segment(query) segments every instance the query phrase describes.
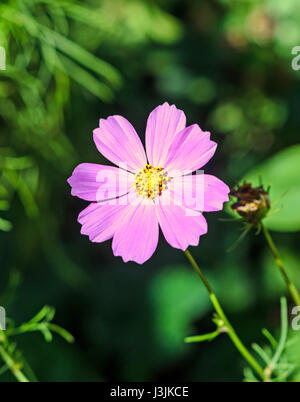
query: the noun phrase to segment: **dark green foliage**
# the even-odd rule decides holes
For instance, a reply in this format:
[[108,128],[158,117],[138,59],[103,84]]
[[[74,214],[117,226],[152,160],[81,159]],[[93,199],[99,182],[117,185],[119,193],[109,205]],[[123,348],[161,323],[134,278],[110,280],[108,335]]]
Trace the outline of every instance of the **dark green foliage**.
[[[209,172],[216,175],[233,187],[243,178],[263,176],[265,186],[271,185],[271,202],[280,197],[277,213],[269,217],[269,228],[283,232],[273,235],[295,282],[300,284],[299,245],[299,170],[300,92],[300,72],[291,68],[292,48],[299,44],[300,3],[269,0],[236,2],[229,0],[204,1],[91,0],[83,2],[56,0],[7,0],[0,3],[0,45],[6,49],[7,69],[0,72],[0,303],[17,325],[27,320],[45,305],[56,306],[55,322],[75,335],[75,343],[69,344],[56,335],[49,344],[36,332],[17,337],[18,347],[40,380],[207,380],[242,380],[245,364],[226,337],[219,336],[211,342],[185,344],[183,337],[215,331],[211,310],[205,290],[180,251],[170,248],[163,239],[153,258],[141,267],[133,263],[123,264],[120,258],[113,257],[109,242],[96,245],[80,234],[77,215],[88,203],[71,197],[67,180],[76,164],[83,162],[106,163],[93,144],[92,133],[100,118],[119,113],[129,119],[144,140],[145,120],[152,109],[165,101],[175,104],[186,112],[189,124],[196,122],[204,129],[212,132],[212,139],[219,143],[215,158],[206,166]],[[232,322],[247,345],[254,342],[260,345],[259,354],[273,356],[269,340],[261,333],[261,328],[267,327],[278,341],[280,333],[279,296],[286,292],[273,261],[261,237],[250,232],[231,253],[226,253],[239,236],[240,224],[219,221],[226,213],[207,214],[209,230],[193,254],[212,283]],[[295,379],[296,374],[290,370],[300,352],[299,344],[286,344],[281,356],[278,379]],[[11,372],[0,368],[1,380],[12,380]],[[254,379],[248,369],[246,379]]]

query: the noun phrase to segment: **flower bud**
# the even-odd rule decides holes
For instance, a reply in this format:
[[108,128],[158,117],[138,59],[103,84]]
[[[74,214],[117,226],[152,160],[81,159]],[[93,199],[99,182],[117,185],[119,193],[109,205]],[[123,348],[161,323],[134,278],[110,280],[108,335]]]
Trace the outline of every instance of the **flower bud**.
[[254,225],[258,225],[260,221],[266,217],[270,208],[270,202],[269,195],[262,185],[258,187],[253,188],[251,183],[244,182],[244,184],[236,188],[231,190],[230,195],[231,195],[237,198],[237,202],[231,205],[232,210],[236,212],[247,222]]

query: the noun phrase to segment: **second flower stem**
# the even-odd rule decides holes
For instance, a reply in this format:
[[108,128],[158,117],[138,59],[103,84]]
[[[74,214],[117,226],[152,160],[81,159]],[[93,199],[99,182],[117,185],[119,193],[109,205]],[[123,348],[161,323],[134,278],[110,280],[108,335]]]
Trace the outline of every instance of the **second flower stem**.
[[300,297],[298,291],[296,287],[291,280],[283,263],[276,246],[267,228],[261,222],[261,226],[266,239],[269,246],[271,250],[276,263],[280,271],[293,299],[297,306],[300,306]]
[[278,250],[267,228],[261,222],[261,226],[265,237],[273,255],[276,263],[282,275],[291,295],[293,299],[297,306],[300,306],[300,297],[297,289],[289,277],[286,269],[280,257],[279,251]]
[[265,377],[264,370],[244,345],[236,333],[234,329],[227,318],[213,290],[204,274],[202,272],[189,250],[185,250],[185,253],[189,261],[198,275],[201,279],[209,294],[211,301],[216,312],[223,322],[229,337],[238,350],[245,359],[251,366],[260,377],[263,381]]

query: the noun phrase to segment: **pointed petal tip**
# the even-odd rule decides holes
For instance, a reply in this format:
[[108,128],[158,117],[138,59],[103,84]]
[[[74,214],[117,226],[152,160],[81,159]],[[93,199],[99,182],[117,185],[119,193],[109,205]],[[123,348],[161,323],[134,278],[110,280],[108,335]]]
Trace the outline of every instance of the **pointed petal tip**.
[[70,176],[66,181],[72,188],[72,176]]

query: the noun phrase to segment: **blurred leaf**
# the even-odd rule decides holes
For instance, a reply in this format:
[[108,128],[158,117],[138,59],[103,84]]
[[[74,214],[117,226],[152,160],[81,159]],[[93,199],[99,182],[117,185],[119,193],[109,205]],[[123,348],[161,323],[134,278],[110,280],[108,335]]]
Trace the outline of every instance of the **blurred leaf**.
[[8,201],[4,200],[0,200],[0,210],[7,210],[9,209],[9,205]]
[[155,332],[159,342],[167,352],[173,354],[182,352],[184,345],[184,338],[192,332],[191,324],[193,320],[201,318],[209,309],[210,302],[205,290],[195,274],[189,267],[177,265],[163,268],[152,281],[150,293],[154,309],[154,322]]
[[273,214],[267,217],[264,221],[267,228],[278,231],[296,231],[300,230],[300,211],[299,207],[300,193],[300,145],[294,145],[279,152],[245,175],[244,179],[250,182],[254,185],[259,185],[260,178],[266,189],[270,184],[270,194],[271,204],[282,198],[276,207],[280,208],[279,212]]
[[91,69],[96,73],[103,77],[109,82],[116,87],[119,87],[121,83],[121,77],[119,72],[113,67],[108,63],[98,58],[77,44],[73,41],[45,27],[39,26],[44,33],[44,39],[51,45],[55,44],[55,46],[63,52],[77,61],[87,68]]
[[[269,250],[266,250],[264,254],[262,259],[263,273],[263,287],[265,290],[265,296],[270,298],[274,298],[286,292],[286,286],[280,275],[274,262],[274,258]],[[283,261],[288,270],[290,276],[295,284],[296,288],[300,288],[300,277],[299,256],[296,252],[291,250],[287,248],[281,247],[280,250],[280,254]]]
[[80,67],[69,59],[61,55],[58,57],[62,60],[62,64],[58,64],[58,68],[62,68],[63,71],[68,72],[69,76],[75,81],[94,95],[103,100],[107,101],[111,101],[114,96],[112,90],[106,85],[98,80],[84,69]]
[[[255,300],[255,293],[254,286],[255,286],[247,274],[246,270],[241,268],[235,259],[229,263],[220,264],[211,281],[216,292],[219,296],[228,311],[237,312],[245,311]],[[231,289],[229,293],[228,289]]]
[[149,8],[149,22],[154,19],[155,23],[151,27],[151,31],[149,28],[149,33],[151,37],[159,42],[166,43],[171,43],[175,41],[180,37],[181,33],[181,27],[177,20],[171,15],[166,13],[162,10],[153,4]]
[[17,170],[21,170],[32,166],[33,162],[27,157],[2,157],[0,154],[0,169],[4,169],[4,168],[8,169]]
[[197,104],[202,104],[207,103],[213,100],[216,94],[216,89],[215,84],[212,80],[208,78],[203,76],[204,77],[198,77],[192,80],[189,85],[187,89],[187,95],[191,100]]
[[232,102],[227,103],[223,104],[218,107],[217,108],[212,115],[212,122],[216,129],[223,132],[228,132],[232,131],[237,128],[241,125],[244,118],[243,113],[240,107],[236,104]]
[[5,231],[10,231],[12,229],[12,225],[11,222],[8,221],[0,217],[0,230]]

